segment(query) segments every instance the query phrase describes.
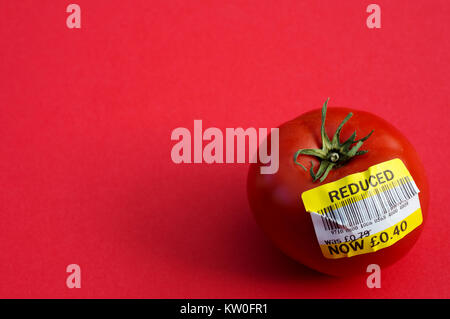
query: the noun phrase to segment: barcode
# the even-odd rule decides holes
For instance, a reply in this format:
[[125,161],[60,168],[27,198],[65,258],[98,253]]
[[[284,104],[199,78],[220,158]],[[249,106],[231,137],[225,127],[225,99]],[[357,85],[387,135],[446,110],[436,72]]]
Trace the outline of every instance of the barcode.
[[352,227],[363,223],[381,218],[401,203],[408,200],[417,194],[418,190],[411,178],[407,176],[388,183],[380,187],[352,197],[335,204],[329,206],[317,212],[322,215],[322,219],[325,230],[343,229]]

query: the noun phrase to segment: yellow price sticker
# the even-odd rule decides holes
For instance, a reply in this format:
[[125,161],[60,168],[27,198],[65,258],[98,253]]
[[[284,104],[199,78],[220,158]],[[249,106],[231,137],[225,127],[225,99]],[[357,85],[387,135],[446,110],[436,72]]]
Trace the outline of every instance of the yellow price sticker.
[[361,254],[373,252],[390,246],[408,234],[422,223],[422,216],[418,194],[419,190],[403,162],[399,159],[394,159],[373,166],[363,172],[349,175],[337,181],[326,184],[307,191],[302,194],[302,198],[305,208],[311,214],[317,238],[323,255],[327,258],[334,258],[350,257]]

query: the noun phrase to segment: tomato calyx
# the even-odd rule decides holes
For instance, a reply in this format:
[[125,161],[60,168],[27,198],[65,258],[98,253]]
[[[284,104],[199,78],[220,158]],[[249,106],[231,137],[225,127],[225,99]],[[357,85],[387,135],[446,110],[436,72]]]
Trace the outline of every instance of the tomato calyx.
[[[321,129],[322,149],[299,149],[294,155],[294,162],[306,171],[308,170],[303,165],[298,162],[299,155],[308,155],[318,157],[320,160],[320,164],[316,173],[314,173],[314,163],[311,161],[310,173],[314,183],[320,178],[320,182],[323,182],[333,168],[336,168],[342,166],[354,156],[364,154],[368,152],[368,150],[359,150],[363,144],[372,134],[374,130],[364,137],[356,141],[356,131],[343,143],[340,142],[340,133],[345,123],[354,115],[351,111],[340,124],[337,129],[331,140],[329,138],[325,131],[325,124],[328,98],[323,105],[322,110]],[[356,143],[356,145],[350,149],[351,146]]]

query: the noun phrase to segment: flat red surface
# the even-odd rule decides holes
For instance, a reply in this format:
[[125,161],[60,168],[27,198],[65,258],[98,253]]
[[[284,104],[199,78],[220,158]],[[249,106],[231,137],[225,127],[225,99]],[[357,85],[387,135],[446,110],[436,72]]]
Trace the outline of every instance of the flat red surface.
[[[365,26],[367,1],[156,1],[78,0],[82,13],[82,30],[70,30],[65,26],[67,1],[0,1],[0,297],[108,298],[112,297],[163,298],[259,297],[274,298],[351,298],[450,297],[449,252],[450,203],[449,198],[449,101],[450,1],[424,0],[376,1],[382,8],[382,29],[372,30]],[[306,111],[319,107],[328,96],[331,106],[347,106],[370,111],[394,123],[414,143],[426,167],[431,189],[430,214],[419,242],[407,256],[382,272],[382,289],[367,289],[365,276],[339,279],[322,276],[290,260],[271,245],[252,219],[246,197],[247,164],[195,165],[175,165],[170,158],[172,129],[182,126],[193,130],[193,119],[202,119],[204,127],[274,127]],[[82,271],[82,289],[69,289],[65,286],[67,264],[80,264]]]

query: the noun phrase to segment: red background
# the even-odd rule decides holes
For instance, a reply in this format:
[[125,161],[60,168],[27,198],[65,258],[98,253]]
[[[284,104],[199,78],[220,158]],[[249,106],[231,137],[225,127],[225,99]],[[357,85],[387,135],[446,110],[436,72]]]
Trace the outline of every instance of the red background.
[[[76,0],[82,11],[82,30],[71,30],[66,27],[68,1],[0,1],[0,297],[54,297],[58,298],[111,297],[163,298],[258,297],[274,298],[335,297],[349,298],[450,297],[448,226],[450,221],[448,156],[449,125],[448,106],[450,1],[426,0],[376,1],[382,8],[382,29],[367,29],[366,22],[368,1],[150,1]],[[367,289],[365,276],[339,279],[320,275],[288,259],[272,246],[254,222],[247,203],[245,187],[248,164],[174,164],[170,158],[172,129],[182,126],[193,130],[193,119],[202,119],[205,127],[274,127],[306,111],[320,107],[328,96],[331,106],[347,106],[370,111],[394,123],[414,143],[426,166],[431,188],[430,215],[419,242],[407,256],[382,272],[382,289]],[[69,289],[65,286],[67,264],[80,264],[82,271],[82,289]]]

